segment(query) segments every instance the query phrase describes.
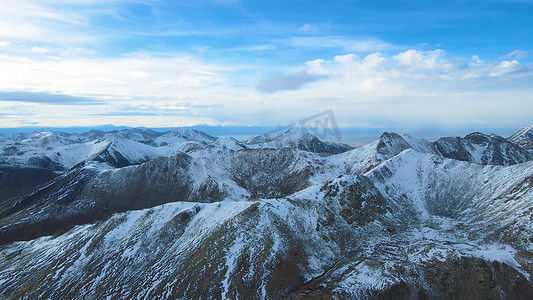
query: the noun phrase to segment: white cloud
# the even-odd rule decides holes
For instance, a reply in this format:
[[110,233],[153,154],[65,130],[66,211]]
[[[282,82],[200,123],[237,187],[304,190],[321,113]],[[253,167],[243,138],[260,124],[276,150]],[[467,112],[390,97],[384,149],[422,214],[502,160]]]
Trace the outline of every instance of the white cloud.
[[524,79],[530,80],[533,75],[533,66],[521,64],[517,61],[483,62],[477,56],[470,60],[464,59],[447,58],[443,50],[426,51],[408,50],[392,56],[385,56],[379,53],[373,53],[363,57],[352,54],[348,54],[334,57],[331,61],[318,60],[307,63],[309,72],[328,76],[333,79],[322,82],[322,84],[343,84],[349,81],[345,86],[331,89],[327,92],[337,91],[340,95],[348,95],[347,90],[362,92],[358,88],[364,82],[380,83],[371,89],[369,84],[363,84],[366,90],[372,93],[395,95],[399,93],[416,95],[419,90],[435,91],[441,88],[443,92],[456,92],[463,88],[471,91],[471,86],[493,88],[494,80],[505,83],[512,79],[517,83]]
[[471,59],[449,58],[443,50],[424,51],[408,50],[391,56],[375,53],[360,57],[354,54],[339,55],[330,60],[320,59],[308,62],[306,73],[327,76],[324,80],[313,82],[296,91],[284,91],[264,97],[273,106],[280,105],[286,110],[299,112],[302,116],[330,108],[334,109],[341,126],[355,126],[363,124],[370,126],[389,126],[393,124],[404,126],[464,126],[468,125],[481,126],[518,126],[531,120],[530,112],[533,108],[533,65],[521,64],[515,60],[499,62],[485,62],[475,56]]
[[411,49],[404,52],[399,53],[393,57],[400,65],[407,66],[412,68],[425,69],[434,69],[438,67],[442,67],[446,62],[441,57],[445,51],[440,50],[428,51],[424,52]]
[[50,52],[50,50],[46,48],[40,47],[32,47],[31,51],[35,53],[42,54],[44,54]]
[[0,47],[4,47],[12,44],[10,43],[12,42],[0,42]]

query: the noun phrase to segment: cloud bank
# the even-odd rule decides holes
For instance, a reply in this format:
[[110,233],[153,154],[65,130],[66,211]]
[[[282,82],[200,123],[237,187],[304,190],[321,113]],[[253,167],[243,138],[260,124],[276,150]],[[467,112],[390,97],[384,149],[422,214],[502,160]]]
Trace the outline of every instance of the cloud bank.
[[288,90],[295,90],[300,88],[306,84],[317,81],[326,77],[326,76],[315,74],[311,74],[305,71],[301,71],[299,72],[290,73],[284,74],[279,74],[263,79],[257,83],[256,88],[259,92],[272,93],[279,91]]
[[57,105],[96,105],[104,103],[99,101],[98,101],[84,97],[81,97],[57,93],[35,92],[15,91],[17,92],[0,91],[0,101],[17,102],[40,103],[44,104]]

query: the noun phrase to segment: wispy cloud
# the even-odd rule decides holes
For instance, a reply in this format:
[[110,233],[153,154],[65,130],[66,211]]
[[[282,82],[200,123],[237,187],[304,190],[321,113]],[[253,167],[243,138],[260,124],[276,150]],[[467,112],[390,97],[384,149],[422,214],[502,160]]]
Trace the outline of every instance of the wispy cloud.
[[23,0],[17,1],[4,1],[0,7],[0,38],[9,40],[26,41],[38,41],[61,44],[94,42],[99,39],[96,35],[88,33],[86,30],[79,30],[89,25],[89,18],[74,8],[56,7],[53,2],[44,5],[41,1]]
[[267,51],[276,50],[277,48],[275,45],[271,44],[265,44],[261,45],[252,46],[242,47],[238,47],[230,49],[230,50],[235,51]]
[[306,23],[296,29],[296,32],[303,35],[317,35],[321,33],[319,32],[326,30],[326,31],[331,27],[330,24],[324,24],[312,23],[314,24],[308,23]]
[[159,116],[161,115],[153,112],[129,112],[117,111],[113,111],[111,112],[99,113],[90,115],[94,116],[138,116],[151,117],[155,116]]
[[368,52],[379,51],[398,50],[405,49],[405,47],[391,44],[376,38],[352,38],[341,36],[301,36],[289,38],[285,43],[293,47],[321,49],[328,48],[337,48],[349,52]]
[[308,32],[311,26],[307,23],[303,25],[296,30],[299,32],[304,32],[304,33]]
[[533,50],[528,51],[524,50],[520,50],[518,49],[504,55],[499,58],[502,59],[524,59],[530,57],[532,54],[533,56]]

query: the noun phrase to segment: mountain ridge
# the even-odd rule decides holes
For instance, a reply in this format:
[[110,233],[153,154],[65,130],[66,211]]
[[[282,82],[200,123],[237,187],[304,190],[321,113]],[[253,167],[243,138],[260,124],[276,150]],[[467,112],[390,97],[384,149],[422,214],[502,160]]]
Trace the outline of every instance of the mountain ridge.
[[[500,137],[474,133],[463,138],[450,138],[433,142],[386,132],[376,142],[338,153],[341,148],[316,146],[313,139],[295,130],[242,143],[227,137],[216,139],[197,134],[187,140],[176,133],[167,145],[153,144],[173,150],[145,161],[119,167],[110,160],[85,159],[67,170],[61,169],[53,181],[35,188],[35,192],[0,200],[0,295],[10,299],[25,296],[81,298],[85,297],[240,298],[285,299],[303,297],[380,298],[452,298],[463,297],[495,299],[501,296],[522,299],[533,297],[533,232],[531,204],[533,200],[533,161],[526,150]],[[157,137],[134,131],[128,138],[148,147]],[[46,141],[61,148],[69,141],[60,136]],[[22,162],[3,159],[4,167],[27,166]],[[106,135],[93,132],[90,138]]]

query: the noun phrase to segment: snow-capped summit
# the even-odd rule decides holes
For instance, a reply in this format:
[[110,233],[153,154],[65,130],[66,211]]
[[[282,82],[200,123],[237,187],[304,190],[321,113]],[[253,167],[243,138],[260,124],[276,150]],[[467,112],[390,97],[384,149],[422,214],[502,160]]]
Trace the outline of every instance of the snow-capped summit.
[[424,152],[433,153],[427,141],[411,137],[407,135],[403,137],[396,133],[392,132],[385,132],[375,141],[367,144],[341,154],[340,155],[345,165],[346,171],[350,174],[362,174],[372,169],[381,163],[401,153],[401,152],[412,148]]
[[232,137],[224,136],[222,137],[218,137],[211,145],[217,148],[219,147],[223,149],[231,150],[235,151],[240,150],[247,149],[246,145],[243,143]]
[[313,135],[307,132],[306,128],[291,128],[282,133],[269,133],[264,135],[253,137],[244,143],[250,148],[292,148],[315,153],[338,154],[354,148],[347,145],[338,143],[323,142]]
[[257,145],[277,141],[281,142],[282,140],[289,143],[293,144],[297,142],[302,139],[311,139],[313,136],[305,132],[300,128],[291,128],[283,132],[271,132],[258,136],[249,139],[244,143],[251,145]]
[[527,127],[522,129],[514,134],[510,137],[509,136],[508,140],[520,146],[525,149],[532,150],[533,150],[533,125],[531,125]]
[[69,145],[89,141],[84,135],[74,133],[56,132],[38,132],[36,131],[25,136],[20,142],[29,145],[33,145],[37,147],[57,147]]
[[217,139],[197,130],[179,128],[166,132],[158,132],[148,129],[132,128],[118,131],[117,130],[106,132],[94,130],[84,133],[46,132],[36,132],[26,135],[16,135],[4,136],[0,141],[0,166],[13,167],[45,168],[57,170],[67,170],[84,161],[91,160],[105,162],[114,167],[122,167],[146,162],[159,156],[167,156],[180,152],[189,152],[204,147]]
[[155,139],[155,143],[159,146],[163,146],[175,143],[189,141],[193,141],[205,145],[213,142],[217,139],[201,131],[192,129],[177,128],[163,134]]
[[384,132],[380,137],[376,146],[376,151],[379,159],[384,160],[388,159],[398,154],[407,149],[411,148],[411,145],[403,138],[398,134],[394,133]]
[[[97,137],[101,140],[128,140],[146,144],[149,145],[153,145],[154,139],[163,134],[149,129],[135,128],[131,128],[118,131],[116,130],[107,132],[93,131],[90,136]],[[92,132],[88,132],[88,134]]]

